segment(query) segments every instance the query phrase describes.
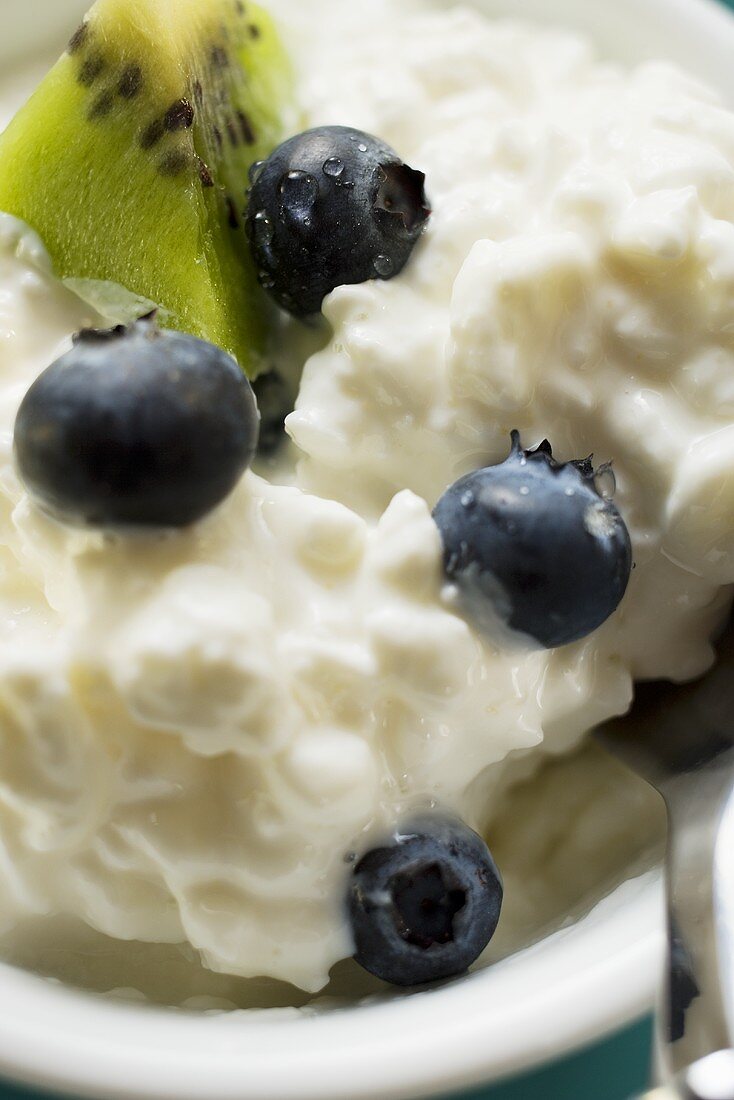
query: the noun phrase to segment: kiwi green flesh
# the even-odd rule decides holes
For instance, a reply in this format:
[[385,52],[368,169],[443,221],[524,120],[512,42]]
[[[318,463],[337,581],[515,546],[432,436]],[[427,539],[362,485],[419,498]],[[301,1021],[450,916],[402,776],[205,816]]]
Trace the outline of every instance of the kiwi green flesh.
[[270,18],[249,0],[99,0],[72,37],[67,51],[0,137],[0,209],[23,220],[40,233],[60,277],[82,283],[88,280],[119,284],[129,294],[160,306],[162,323],[214,342],[233,355],[252,378],[263,369],[269,310],[251,261],[244,228],[249,168],[281,141],[291,92],[290,67]]

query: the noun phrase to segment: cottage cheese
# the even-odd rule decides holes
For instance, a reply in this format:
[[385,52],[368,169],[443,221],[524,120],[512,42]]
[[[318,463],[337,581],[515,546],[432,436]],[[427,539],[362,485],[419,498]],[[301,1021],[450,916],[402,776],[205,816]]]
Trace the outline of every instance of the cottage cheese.
[[[712,662],[711,637],[726,612],[734,573],[734,119],[709,91],[669,65],[648,64],[630,73],[599,63],[588,43],[568,35],[405,0],[309,6],[277,0],[299,73],[299,98],[310,124],[341,122],[377,133],[426,174],[435,213],[427,234],[399,279],[336,290],[325,306],[329,338],[307,361],[296,410],[287,422],[299,461],[293,485],[248,473],[228,502],[197,528],[179,535],[128,539],[68,530],[42,515],[23,492],[12,463],[12,423],[24,391],[82,325],[102,321],[54,279],[40,242],[15,220],[0,220],[0,931],[47,915],[68,914],[119,940],[191,944],[211,970],[248,977],[266,974],[316,992],[352,946],[341,906],[350,859],[414,807],[441,804],[491,834],[494,810],[517,771],[575,746],[592,725],[628,709],[636,677],[696,677]],[[458,475],[506,455],[513,427],[529,446],[549,436],[560,459],[595,455],[615,461],[619,506],[631,529],[636,565],[628,595],[614,617],[585,642],[551,653],[482,639],[459,613],[442,580],[440,541],[429,510]],[[286,326],[283,355],[298,356],[296,324]]]

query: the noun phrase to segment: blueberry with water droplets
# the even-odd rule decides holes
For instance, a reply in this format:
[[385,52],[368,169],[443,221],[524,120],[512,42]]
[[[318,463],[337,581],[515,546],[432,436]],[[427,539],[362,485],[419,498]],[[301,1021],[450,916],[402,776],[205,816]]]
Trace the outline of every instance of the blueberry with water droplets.
[[248,208],[248,233],[262,286],[271,293],[281,307],[299,317],[319,312],[325,296],[338,286],[394,277],[403,269],[430,216],[423,173],[406,166],[389,146],[378,139],[360,131],[336,126],[312,129],[283,143],[253,175]]
[[216,346],[180,332],[160,330],[153,317],[107,331],[87,330],[77,335],[73,349],[49,367],[28,390],[16,418],[14,442],[17,467],[22,481],[41,507],[64,522],[105,528],[186,526],[202,518],[229,494],[255,455],[260,421],[252,388],[235,361]]
[[452,977],[465,971],[479,956],[496,932],[504,896],[501,878],[485,841],[462,821],[437,814],[425,814],[400,827],[385,845],[367,852],[354,868],[348,895],[348,910],[356,949],[354,958],[361,966],[383,980],[403,987]]
[[579,641],[603,624],[618,607],[626,591],[632,567],[632,548],[627,528],[615,504],[603,493],[602,482],[610,480],[608,466],[595,473],[591,459],[561,464],[555,460],[547,440],[532,452],[521,449],[519,434],[514,431],[512,453],[503,464],[475,471],[455,483],[440,500],[433,514],[444,544],[444,563],[447,576],[457,586],[463,606],[478,625],[492,633],[498,619],[549,649]]

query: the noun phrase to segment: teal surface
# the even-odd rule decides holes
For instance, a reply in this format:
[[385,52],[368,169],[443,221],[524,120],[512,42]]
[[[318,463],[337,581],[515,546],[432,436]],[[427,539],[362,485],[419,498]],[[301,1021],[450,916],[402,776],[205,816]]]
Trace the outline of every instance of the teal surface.
[[652,1026],[650,1021],[645,1021],[604,1042],[555,1065],[505,1084],[456,1097],[450,1100],[626,1100],[641,1093],[648,1086],[651,1057]]
[[[628,1100],[646,1086],[650,1056],[651,1028],[649,1022],[644,1022],[611,1039],[565,1061],[507,1084],[452,1098],[450,1100]],[[0,1086],[0,1100],[44,1100],[38,1094]]]

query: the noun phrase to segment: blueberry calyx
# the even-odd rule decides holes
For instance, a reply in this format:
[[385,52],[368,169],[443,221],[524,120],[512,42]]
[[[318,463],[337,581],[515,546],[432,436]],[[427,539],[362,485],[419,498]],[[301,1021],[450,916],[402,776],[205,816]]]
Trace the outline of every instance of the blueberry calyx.
[[406,233],[412,239],[418,237],[423,230],[432,212],[425,193],[425,174],[403,163],[380,163],[377,174],[378,184],[372,208],[392,218],[399,218]]
[[348,899],[348,909],[355,942],[355,960],[378,977],[395,985],[410,986],[459,975],[478,958],[493,936],[499,920],[503,893],[500,875],[484,841],[460,820],[433,814],[421,816],[398,830],[387,843],[364,854],[353,870]]
[[130,331],[134,329],[141,333],[145,332],[151,338],[155,338],[160,331],[157,324],[158,310],[154,309],[149,312],[137,318],[132,325],[118,324],[106,329],[94,328],[84,328],[72,335],[72,343],[74,347],[80,344],[95,344],[113,342],[126,336]]
[[466,892],[459,879],[439,863],[428,863],[417,874],[415,869],[398,872],[391,881],[395,910],[395,922],[398,932],[406,942],[427,950],[435,945],[447,944],[455,939],[454,921],[466,904]]
[[[545,462],[549,469],[558,472],[568,468],[575,469],[584,481],[591,482],[598,495],[606,499],[611,499],[616,488],[616,484],[613,477],[613,461],[607,461],[598,467],[594,467],[594,454],[582,459],[574,459],[567,462],[560,462],[554,456],[552,446],[549,440],[545,439],[534,448],[526,449],[521,444],[521,433],[515,429],[511,433],[511,449],[509,457],[518,456],[525,461],[538,461]],[[599,486],[603,479],[608,476],[613,485],[605,492],[600,491]]]
[[127,330],[125,325],[120,324],[108,329],[95,329],[89,328],[80,330],[72,336],[72,344],[75,346],[86,343],[90,344],[111,342],[125,335]]

